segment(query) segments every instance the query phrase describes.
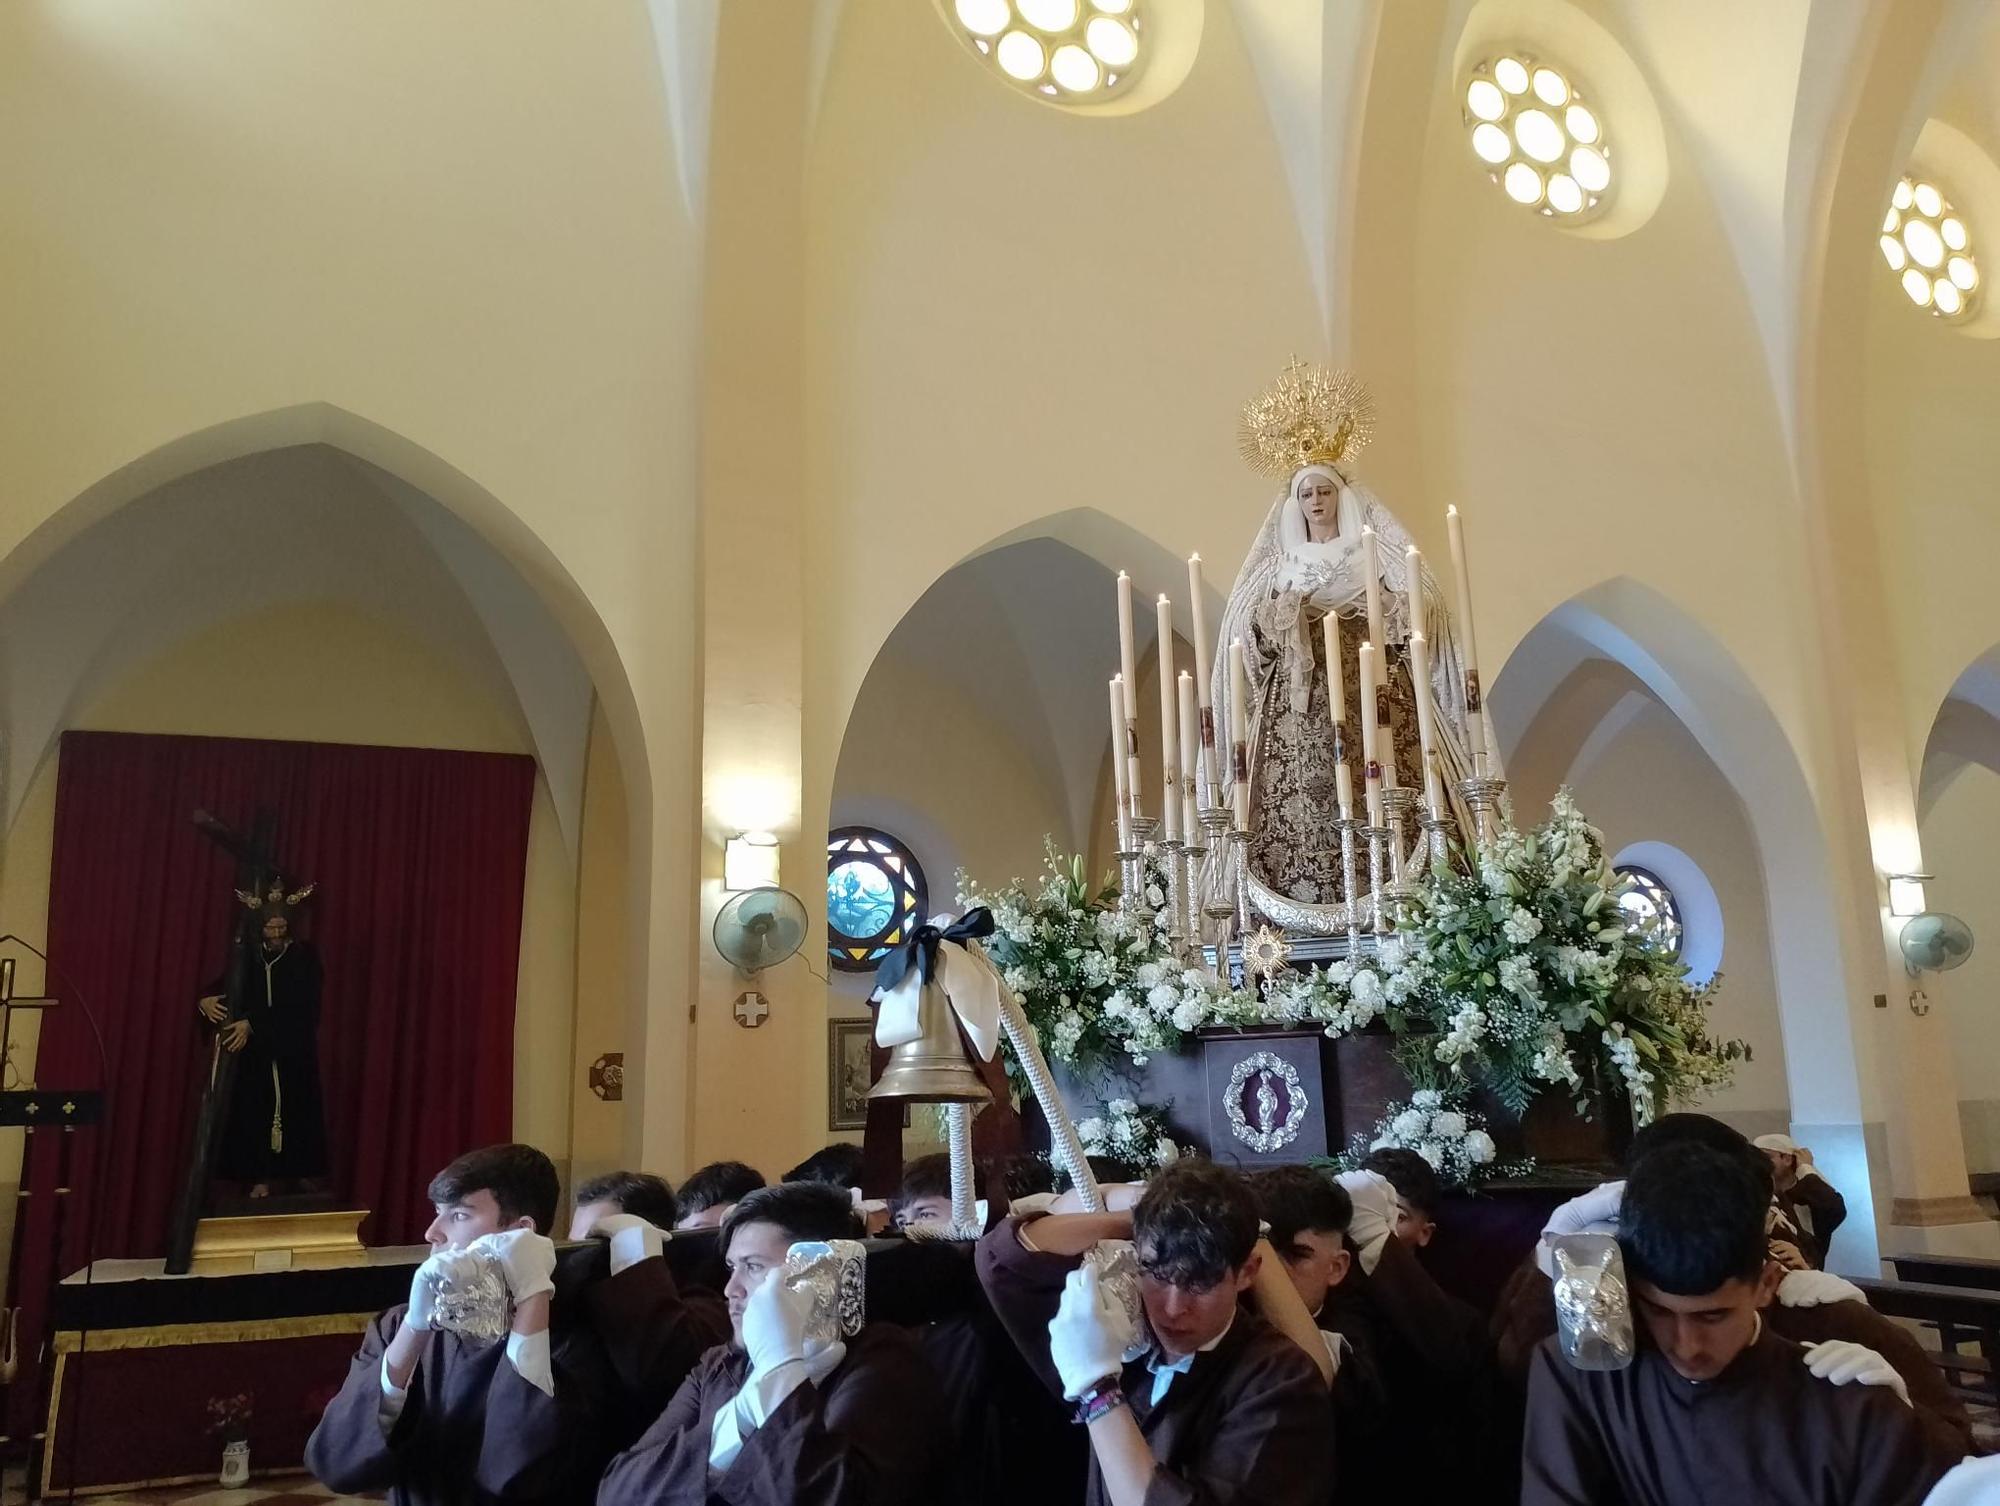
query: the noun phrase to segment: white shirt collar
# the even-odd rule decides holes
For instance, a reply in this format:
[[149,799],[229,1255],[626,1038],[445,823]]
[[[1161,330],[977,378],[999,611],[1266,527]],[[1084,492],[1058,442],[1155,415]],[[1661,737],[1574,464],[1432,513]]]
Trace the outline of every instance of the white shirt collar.
[[1157,1406],[1164,1397],[1175,1376],[1187,1373],[1191,1368],[1196,1354],[1211,1352],[1219,1346],[1233,1326],[1234,1316],[1233,1312],[1227,1324],[1213,1339],[1199,1346],[1198,1350],[1170,1361],[1165,1359],[1163,1350],[1156,1343],[1145,1359],[1145,1363],[1154,1378],[1151,1400],[1152,1405]]

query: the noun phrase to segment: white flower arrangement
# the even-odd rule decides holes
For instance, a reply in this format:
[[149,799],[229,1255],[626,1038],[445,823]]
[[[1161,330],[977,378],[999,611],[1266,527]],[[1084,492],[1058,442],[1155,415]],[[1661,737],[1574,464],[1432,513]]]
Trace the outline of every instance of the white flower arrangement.
[[1391,1105],[1371,1137],[1359,1137],[1335,1163],[1347,1169],[1357,1168],[1370,1152],[1393,1148],[1411,1150],[1421,1156],[1447,1185],[1470,1187],[1490,1178],[1521,1175],[1533,1169],[1530,1161],[1501,1163],[1496,1143],[1486,1129],[1482,1117],[1465,1109],[1459,1099],[1435,1089],[1418,1089],[1406,1105]]
[[1100,1113],[1077,1121],[1076,1129],[1086,1154],[1115,1162],[1129,1180],[1143,1180],[1179,1159],[1185,1153],[1168,1132],[1164,1110],[1121,1097],[1103,1104]]

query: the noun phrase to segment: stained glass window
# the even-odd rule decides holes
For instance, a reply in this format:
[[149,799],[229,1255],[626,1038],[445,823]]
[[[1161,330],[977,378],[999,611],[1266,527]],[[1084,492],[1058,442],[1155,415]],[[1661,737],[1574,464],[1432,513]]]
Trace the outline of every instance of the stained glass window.
[[1619,895],[1619,903],[1629,930],[1649,935],[1671,956],[1677,957],[1681,950],[1684,934],[1679,908],[1670,889],[1650,870],[1632,865],[1622,865],[1615,870],[1625,884]]
[[830,964],[847,971],[870,971],[926,917],[927,885],[920,865],[904,843],[877,828],[856,826],[837,829],[829,835],[827,909]]

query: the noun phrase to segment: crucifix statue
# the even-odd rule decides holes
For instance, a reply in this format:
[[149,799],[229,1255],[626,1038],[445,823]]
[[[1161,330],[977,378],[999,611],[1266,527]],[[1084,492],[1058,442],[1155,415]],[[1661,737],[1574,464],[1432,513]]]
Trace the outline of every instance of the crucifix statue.
[[198,1014],[214,1032],[194,1142],[169,1241],[168,1271],[186,1270],[196,1226],[211,1178],[219,1173],[257,1199],[319,1181],[328,1171],[317,1040],[322,971],[316,950],[293,934],[293,916],[316,886],[288,879],[271,850],[272,816],[260,810],[247,839],[202,811],[194,819],[199,830],[237,858],[236,911],[225,972],[201,991]]

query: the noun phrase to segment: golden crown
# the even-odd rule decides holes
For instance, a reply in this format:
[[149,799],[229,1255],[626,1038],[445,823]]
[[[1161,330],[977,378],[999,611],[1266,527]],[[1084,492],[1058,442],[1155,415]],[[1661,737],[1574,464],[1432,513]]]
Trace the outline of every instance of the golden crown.
[[1294,356],[1279,379],[1243,409],[1238,439],[1243,457],[1257,472],[1287,479],[1300,467],[1312,464],[1333,465],[1353,459],[1368,442],[1373,428],[1373,404],[1364,386],[1352,374],[1302,362]]

